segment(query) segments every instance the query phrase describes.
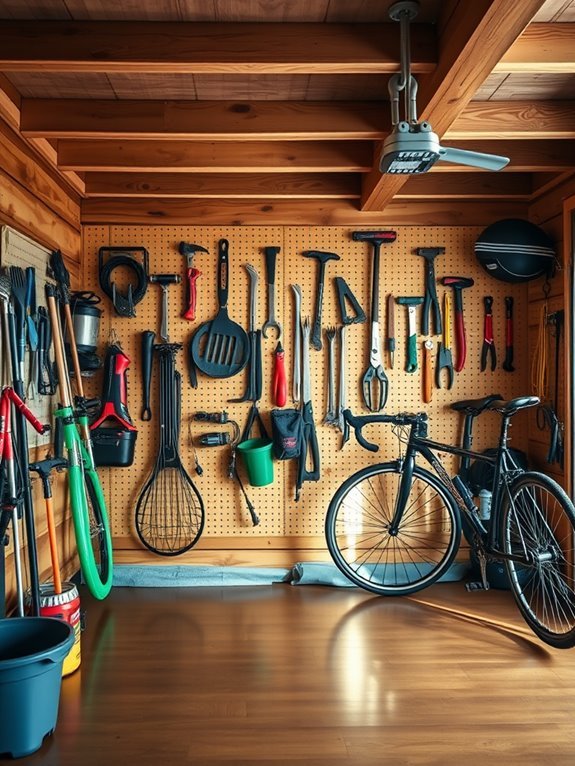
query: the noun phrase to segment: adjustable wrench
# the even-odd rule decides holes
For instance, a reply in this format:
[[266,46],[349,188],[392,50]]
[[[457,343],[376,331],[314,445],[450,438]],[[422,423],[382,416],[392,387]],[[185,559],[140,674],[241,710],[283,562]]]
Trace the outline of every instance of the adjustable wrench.
[[275,278],[276,256],[280,251],[280,247],[265,247],[265,254],[268,291],[268,318],[263,326],[262,331],[263,337],[267,339],[267,332],[270,328],[274,328],[277,332],[277,339],[280,339],[282,330],[281,325],[275,320]]

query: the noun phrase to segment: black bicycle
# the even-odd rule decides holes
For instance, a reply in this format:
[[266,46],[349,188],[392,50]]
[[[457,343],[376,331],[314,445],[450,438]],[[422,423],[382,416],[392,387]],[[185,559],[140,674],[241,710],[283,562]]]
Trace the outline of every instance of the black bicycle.
[[[428,418],[425,413],[411,414],[354,416],[349,409],[343,413],[362,447],[375,452],[379,448],[364,438],[362,428],[373,423],[390,423],[404,448],[396,460],[362,468],[341,485],[330,502],[325,524],[328,549],[338,568],[355,584],[379,595],[407,595],[427,587],[444,576],[454,562],[460,545],[463,518],[466,535],[479,560],[484,587],[489,587],[486,574],[488,562],[504,561],[512,593],[527,624],[542,641],[558,649],[575,646],[575,507],[565,492],[551,477],[521,468],[507,442],[511,417],[520,410],[540,404],[537,397],[521,397],[508,401],[490,398],[455,404],[473,417],[486,409],[502,414],[499,447],[483,453],[434,441],[427,437]],[[470,461],[483,461],[491,470],[491,516],[489,524],[482,521],[465,478]],[[464,469],[451,479],[437,455],[439,451],[460,457]],[[424,457],[435,473],[415,464],[418,456]]]

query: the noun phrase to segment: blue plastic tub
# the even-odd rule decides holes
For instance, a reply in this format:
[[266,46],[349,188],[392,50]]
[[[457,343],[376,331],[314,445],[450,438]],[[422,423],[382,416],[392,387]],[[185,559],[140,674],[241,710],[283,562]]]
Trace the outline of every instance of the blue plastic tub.
[[74,632],[69,623],[57,619],[44,617],[0,619],[0,757],[7,754],[15,758],[26,756],[39,749],[45,736],[53,732],[56,726],[60,694],[63,662],[74,642]]

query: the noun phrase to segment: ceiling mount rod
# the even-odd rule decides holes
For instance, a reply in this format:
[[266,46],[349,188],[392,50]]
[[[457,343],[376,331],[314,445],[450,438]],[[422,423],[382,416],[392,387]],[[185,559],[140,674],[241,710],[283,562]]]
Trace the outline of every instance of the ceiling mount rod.
[[399,0],[389,7],[388,14],[390,19],[400,23],[400,53],[401,73],[391,77],[388,86],[391,104],[392,121],[393,126],[400,122],[399,107],[399,93],[404,90],[404,119],[408,122],[417,123],[417,109],[416,105],[417,83],[411,72],[410,31],[410,23],[419,13],[419,2],[415,0]]

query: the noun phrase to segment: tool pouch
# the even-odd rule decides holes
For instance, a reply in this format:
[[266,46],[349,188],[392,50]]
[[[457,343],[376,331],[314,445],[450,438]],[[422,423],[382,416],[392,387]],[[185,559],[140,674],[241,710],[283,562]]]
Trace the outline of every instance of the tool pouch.
[[274,457],[279,460],[286,460],[299,457],[301,452],[302,432],[302,415],[300,410],[294,409],[276,409],[271,411],[272,436]]

